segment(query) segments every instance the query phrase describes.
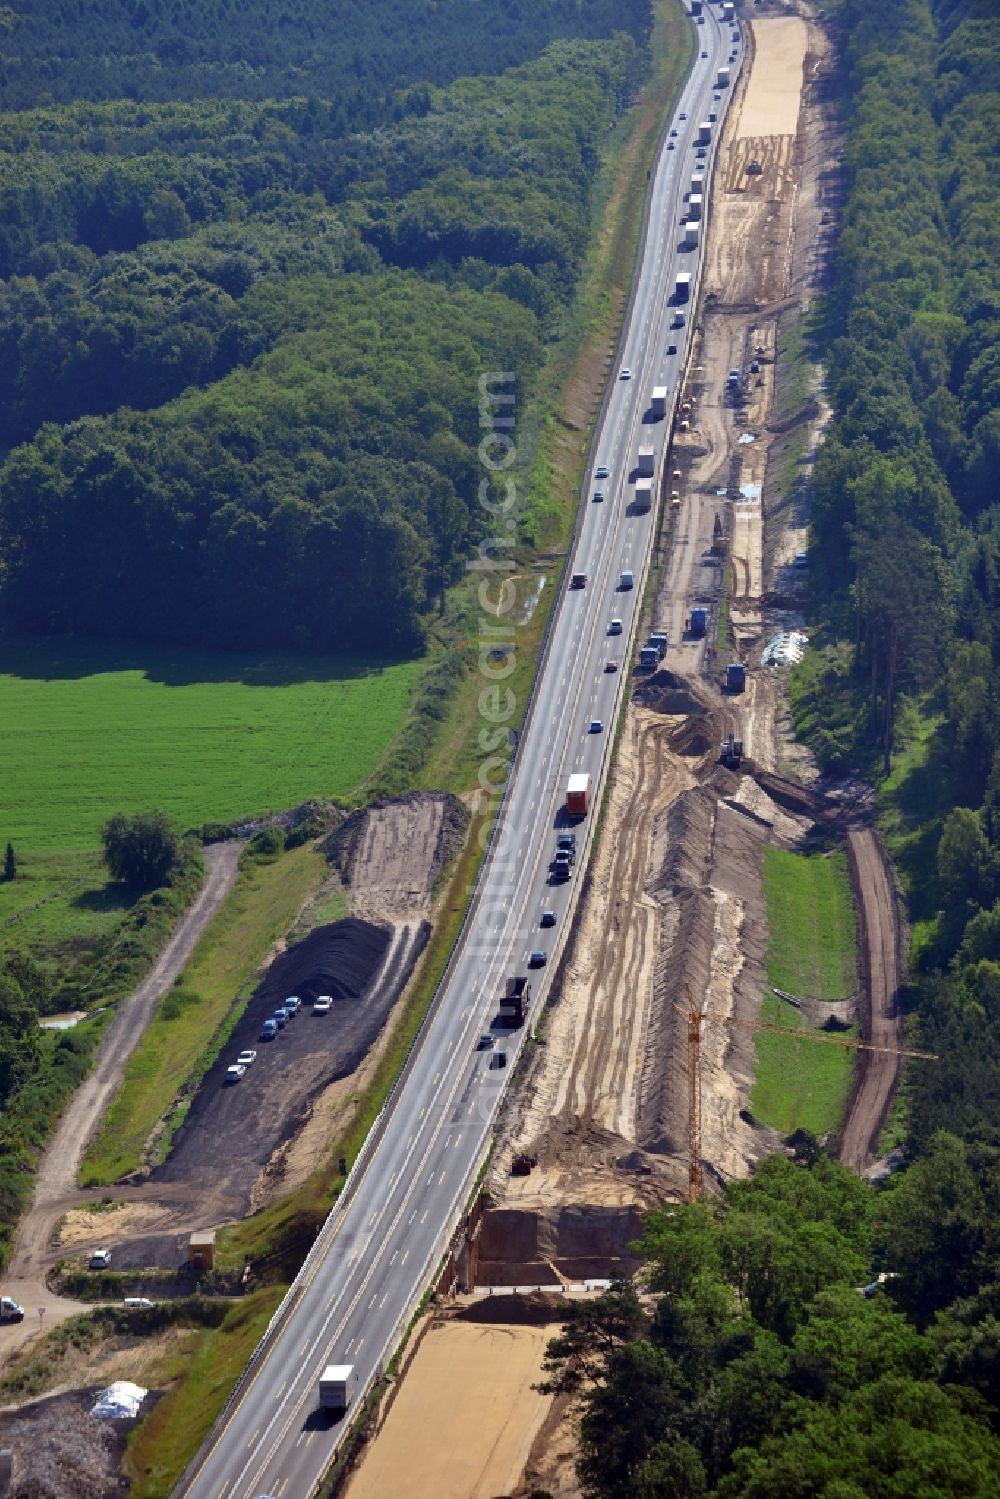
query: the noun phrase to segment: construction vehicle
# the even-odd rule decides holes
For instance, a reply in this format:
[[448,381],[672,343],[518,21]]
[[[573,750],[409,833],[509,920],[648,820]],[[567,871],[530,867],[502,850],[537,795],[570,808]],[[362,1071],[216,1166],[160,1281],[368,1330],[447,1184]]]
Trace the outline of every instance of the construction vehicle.
[[531,1170],[538,1165],[537,1157],[522,1153],[514,1156],[511,1163],[511,1175],[518,1176],[530,1175]]
[[708,617],[708,610],[704,606],[691,609],[689,630],[691,635],[696,638],[704,637],[707,631]]
[[589,808],[591,785],[591,778],[589,773],[575,773],[569,776],[566,798],[566,811],[572,816],[585,816]]
[[498,1015],[500,1024],[509,1028],[519,1028],[524,1024],[525,1014],[530,1001],[531,985],[526,976],[514,976],[506,979],[503,993],[500,997]]
[[735,737],[731,730],[727,738],[722,743],[720,749],[720,761],[730,769],[738,769],[741,763],[743,752],[743,743],[741,739]]
[[321,1409],[342,1412],[347,1410],[356,1391],[357,1381],[353,1365],[337,1365],[331,1364],[326,1366],[319,1380],[319,1404]]
[[746,168],[747,175],[761,175],[763,171],[761,164],[757,158],[751,159]]
[[660,656],[656,647],[651,645],[647,645],[640,648],[639,653],[639,667],[645,670],[655,670],[659,664],[660,660]]
[[649,645],[656,647],[661,661],[666,654],[668,645],[668,637],[666,633],[660,632],[651,632],[648,639]]
[[745,691],[747,675],[746,666],[742,663],[730,663],[726,669],[726,690],[731,693],[741,693]]

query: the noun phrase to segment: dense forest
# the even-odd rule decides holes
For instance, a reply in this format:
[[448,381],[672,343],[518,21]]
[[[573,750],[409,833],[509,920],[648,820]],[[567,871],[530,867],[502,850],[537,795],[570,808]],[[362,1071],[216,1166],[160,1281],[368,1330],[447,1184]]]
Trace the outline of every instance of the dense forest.
[[600,39],[622,30],[642,44],[651,25],[648,0],[393,0],[365,0],[364,5],[338,0],[232,0],[13,0],[0,8],[0,108],[22,110],[39,104],[128,99],[147,102],[187,101],[214,98],[260,100],[304,96],[325,97],[344,129],[371,128],[394,111],[397,91],[411,83],[442,86],[461,76],[496,74],[524,62],[559,38]]
[[953,1136],[940,1134],[925,1155],[882,1198],[844,1169],[813,1153],[762,1160],[751,1181],[729,1184],[718,1201],[653,1211],[638,1247],[649,1270],[646,1297],[626,1280],[596,1301],[571,1303],[569,1325],[548,1347],[546,1388],[575,1395],[581,1404],[579,1478],[591,1499],[849,1499],[985,1499],[996,1493],[1000,1467],[998,1237],[999,1152],[969,1149]]
[[[0,118],[0,448],[9,450],[0,473],[0,608],[16,626],[196,644],[413,652],[477,538],[479,374],[515,370],[521,410],[549,338],[572,297],[588,235],[591,193],[605,142],[641,78],[650,5],[552,4],[519,8],[485,0],[475,7],[300,4],[278,18],[265,6],[96,7],[29,5],[10,26],[21,50],[8,56],[7,99],[32,106]],[[391,93],[361,131],[345,123],[342,89],[366,70],[348,65],[352,47],[384,68],[383,39],[406,33],[406,12],[429,21]],[[239,48],[256,56],[269,23],[277,33],[273,87],[228,90],[220,84]],[[128,99],[100,102],[116,73],[98,63],[132,58],[141,53]],[[428,75],[420,61],[439,27],[451,28]],[[322,54],[329,94],[303,94]],[[331,16],[344,32],[336,49],[321,44]],[[519,63],[498,76],[453,77],[497,64]],[[180,30],[191,36],[184,68],[173,55]],[[217,87],[191,92],[210,73]]]

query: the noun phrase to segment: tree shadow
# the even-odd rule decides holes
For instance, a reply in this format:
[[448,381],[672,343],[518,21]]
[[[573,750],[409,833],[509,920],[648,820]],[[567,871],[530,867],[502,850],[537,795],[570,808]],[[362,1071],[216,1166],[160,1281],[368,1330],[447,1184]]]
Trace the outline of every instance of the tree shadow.
[[16,634],[0,634],[0,675],[40,681],[75,680],[106,673],[139,671],[150,681],[170,686],[186,686],[210,683],[239,683],[249,686],[269,687],[344,681],[374,675],[409,658],[358,655],[326,656],[279,652],[197,650],[135,642],[76,637],[35,637]]
[[79,893],[70,903],[76,909],[94,914],[108,914],[128,911],[138,898],[138,893],[126,886],[116,882],[110,882],[104,886],[93,888]]

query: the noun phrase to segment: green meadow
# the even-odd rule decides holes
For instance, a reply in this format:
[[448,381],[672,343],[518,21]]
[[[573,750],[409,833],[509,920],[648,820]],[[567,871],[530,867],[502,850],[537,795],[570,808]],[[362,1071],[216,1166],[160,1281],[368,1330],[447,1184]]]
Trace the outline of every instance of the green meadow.
[[39,851],[93,849],[104,821],[113,812],[160,807],[182,828],[290,807],[309,797],[346,797],[370,774],[400,728],[421,662],[385,665],[356,660],[186,652],[73,641],[0,641],[0,847],[9,839],[26,860]]
[[[769,933],[767,961],[768,983],[798,997],[830,1001],[849,997],[858,990],[855,920],[846,857],[842,852],[806,855],[775,849],[766,850],[763,870]],[[759,1016],[762,1023],[803,1032],[801,1040],[792,1035],[760,1032],[756,1036],[757,1064],[750,1105],[755,1118],[788,1134],[801,1127],[819,1135],[838,1129],[849,1089],[853,1064],[851,1052],[832,1043],[832,1037],[812,1025],[798,1010],[768,993]],[[853,1028],[844,1035],[857,1035]]]

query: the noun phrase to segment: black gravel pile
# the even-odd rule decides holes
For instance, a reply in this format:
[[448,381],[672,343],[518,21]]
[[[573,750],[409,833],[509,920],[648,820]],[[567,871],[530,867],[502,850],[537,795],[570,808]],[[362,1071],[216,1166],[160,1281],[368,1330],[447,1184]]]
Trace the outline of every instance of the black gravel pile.
[[306,1004],[321,994],[337,998],[355,998],[363,992],[382,960],[389,942],[389,932],[357,918],[350,918],[318,928],[275,959],[249,1005],[254,1015],[271,1013],[287,996],[298,995]]

